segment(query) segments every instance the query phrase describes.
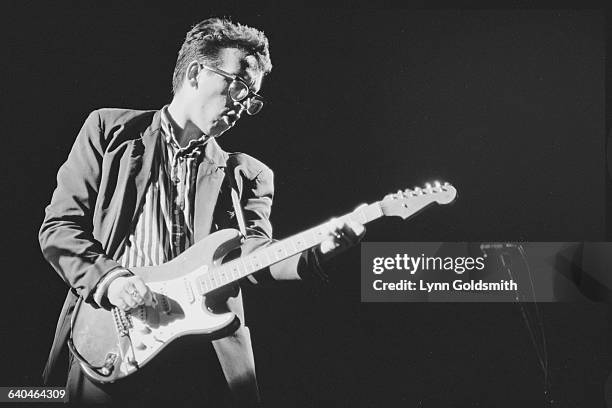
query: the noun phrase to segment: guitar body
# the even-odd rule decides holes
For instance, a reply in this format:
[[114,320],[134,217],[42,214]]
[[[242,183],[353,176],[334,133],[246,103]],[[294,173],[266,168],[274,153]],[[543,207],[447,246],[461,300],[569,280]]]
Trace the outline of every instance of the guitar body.
[[142,306],[125,313],[114,307],[112,311],[101,308],[96,309],[80,299],[75,308],[72,325],[72,351],[79,359],[84,372],[95,381],[102,383],[110,383],[134,373],[139,370],[163,350],[166,345],[180,337],[193,334],[202,335],[211,340],[223,337],[236,329],[240,323],[238,317],[222,305],[218,308],[209,306],[197,287],[195,277],[219,265],[227,254],[241,244],[242,236],[238,230],[228,229],[216,232],[201,240],[170,262],[157,266],[129,269],[135,274],[141,277],[157,298],[155,306]]

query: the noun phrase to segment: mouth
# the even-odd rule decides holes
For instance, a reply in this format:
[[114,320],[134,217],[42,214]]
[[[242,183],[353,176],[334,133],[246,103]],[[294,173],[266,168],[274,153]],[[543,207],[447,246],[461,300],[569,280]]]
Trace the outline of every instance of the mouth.
[[231,111],[227,112],[221,117],[224,122],[230,127],[234,125],[237,121],[239,117],[238,116],[234,111]]

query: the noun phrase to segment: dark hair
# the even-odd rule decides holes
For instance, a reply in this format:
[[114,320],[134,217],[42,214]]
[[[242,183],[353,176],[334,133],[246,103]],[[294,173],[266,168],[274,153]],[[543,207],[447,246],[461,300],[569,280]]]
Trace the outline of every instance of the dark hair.
[[188,65],[195,60],[203,60],[216,67],[219,62],[218,57],[220,50],[224,48],[237,48],[242,50],[248,55],[252,55],[257,59],[258,68],[264,75],[270,72],[272,68],[269,52],[269,46],[268,39],[262,31],[239,23],[234,23],[228,19],[223,18],[209,18],[195,25],[187,34],[184,42],[179,52],[173,76],[173,94],[177,92],[181,86]]

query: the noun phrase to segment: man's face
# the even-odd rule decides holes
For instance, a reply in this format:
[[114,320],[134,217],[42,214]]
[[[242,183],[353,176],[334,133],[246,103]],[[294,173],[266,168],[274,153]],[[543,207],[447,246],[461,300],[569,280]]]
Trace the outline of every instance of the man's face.
[[[233,126],[244,112],[244,106],[240,103],[234,101],[229,97],[228,88],[232,80],[209,70],[201,68],[197,78],[198,85],[194,92],[189,108],[191,121],[204,133],[212,137],[217,137]],[[255,57],[245,55],[244,51],[234,48],[225,48],[219,51],[219,56],[222,63],[216,67],[226,73],[241,77],[253,92],[258,92],[261,86],[263,76],[260,71],[256,69],[256,62]]]

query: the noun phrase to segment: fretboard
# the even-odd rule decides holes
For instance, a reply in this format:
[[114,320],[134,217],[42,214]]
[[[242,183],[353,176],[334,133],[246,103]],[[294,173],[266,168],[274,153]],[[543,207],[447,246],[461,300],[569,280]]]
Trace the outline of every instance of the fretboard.
[[[256,272],[320,244],[329,238],[332,228],[329,222],[312,228],[274,243],[249,254],[226,263],[199,275],[196,279],[199,292],[205,294]],[[367,223],[379,218],[383,215],[379,202],[360,207],[351,213],[338,218],[341,223],[350,220],[363,224]]]

